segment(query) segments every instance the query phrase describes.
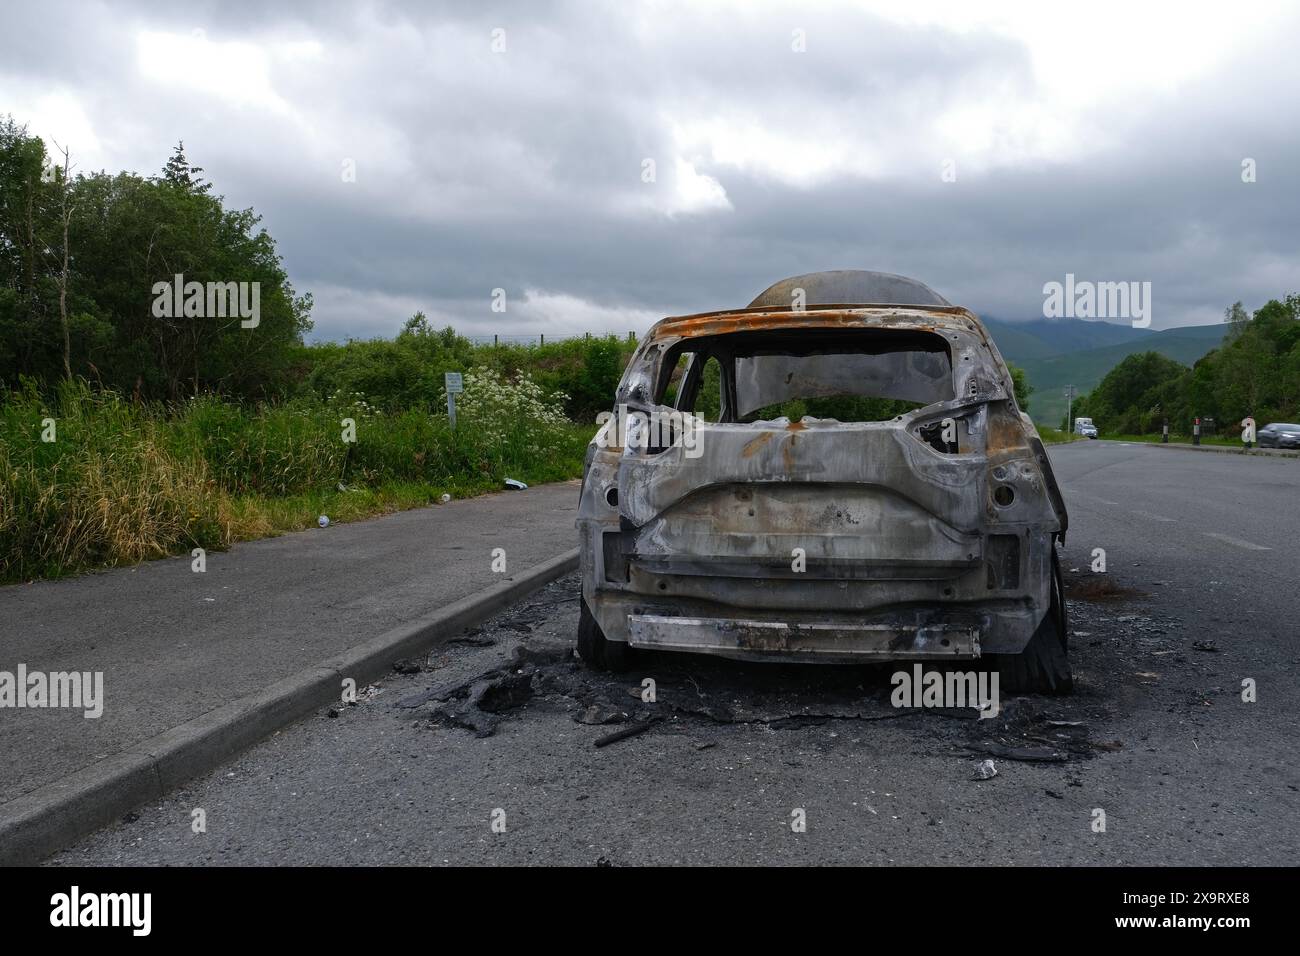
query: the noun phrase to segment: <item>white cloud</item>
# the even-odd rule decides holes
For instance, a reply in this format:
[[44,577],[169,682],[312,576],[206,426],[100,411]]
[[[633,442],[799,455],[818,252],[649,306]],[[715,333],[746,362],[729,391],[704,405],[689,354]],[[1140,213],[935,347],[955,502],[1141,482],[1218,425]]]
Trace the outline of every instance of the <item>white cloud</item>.
[[848,142],[821,135],[809,135],[809,128],[802,124],[763,123],[758,116],[742,117],[733,115],[700,117],[676,124],[671,131],[672,140],[678,149],[708,156],[711,163],[800,187],[813,185],[838,173],[849,172],[866,175],[882,171],[877,149],[869,146],[854,150]]
[[720,209],[729,210],[733,208],[722,185],[714,177],[699,173],[693,164],[682,159],[678,158],[675,165],[675,198],[669,210],[678,213],[689,213]]
[[538,329],[566,334],[581,334],[585,332],[618,332],[635,331],[639,333],[664,316],[660,311],[632,307],[604,305],[569,294],[548,292],[536,289],[527,289],[521,302],[509,304],[506,313],[499,317],[504,330],[525,332]]
[[543,334],[558,337],[610,332],[625,334],[629,331],[640,333],[664,316],[665,311],[599,303],[578,296],[529,288],[517,296],[506,295],[504,312],[492,312],[492,289],[485,289],[480,299],[448,301],[429,296],[398,294],[327,284],[313,285],[317,326],[310,338],[323,339],[390,337],[398,332],[408,317],[422,311],[435,329],[449,325],[467,333],[510,336]]
[[71,158],[75,171],[95,170],[102,166],[110,151],[100,137],[80,98],[65,89],[51,91],[24,83],[15,85],[7,92],[5,110],[11,110],[19,121],[30,120],[30,132],[42,138],[46,145],[47,152],[52,158],[65,147],[71,151]]
[[293,114],[293,108],[276,91],[271,80],[272,62],[278,55],[295,64],[314,59],[320,54],[320,45],[312,41],[297,41],[272,46],[241,40],[213,40],[202,27],[187,33],[141,31],[136,38],[137,67],[141,76],[170,92],[189,91],[201,93],[229,105],[256,108],[284,114]]

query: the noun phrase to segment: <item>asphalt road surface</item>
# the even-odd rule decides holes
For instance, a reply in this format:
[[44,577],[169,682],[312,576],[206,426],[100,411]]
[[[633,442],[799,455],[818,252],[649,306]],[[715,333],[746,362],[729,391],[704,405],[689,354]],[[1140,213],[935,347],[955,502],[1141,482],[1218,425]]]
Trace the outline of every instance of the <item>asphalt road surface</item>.
[[[717,864],[728,863],[1003,864],[1295,864],[1300,857],[1300,771],[1297,767],[1297,602],[1300,592],[1300,462],[1086,441],[1051,450],[1072,516],[1065,557],[1077,692],[1069,698],[1003,697],[1003,714],[985,722],[966,711],[895,710],[889,703],[889,668],[752,666],[681,656],[647,656],[617,679],[594,674],[568,658],[577,617],[577,578],[562,579],[403,673],[370,687],[355,706],[341,705],[286,729],[220,770],[54,857],[57,864]],[[645,732],[598,748],[596,739],[648,721]],[[1106,575],[1091,572],[1095,548],[1105,549]],[[655,703],[642,701],[642,678],[655,680]],[[990,779],[975,779],[985,758],[999,771]],[[486,689],[480,708],[456,697]],[[1243,701],[1243,681],[1254,681],[1256,701]]]

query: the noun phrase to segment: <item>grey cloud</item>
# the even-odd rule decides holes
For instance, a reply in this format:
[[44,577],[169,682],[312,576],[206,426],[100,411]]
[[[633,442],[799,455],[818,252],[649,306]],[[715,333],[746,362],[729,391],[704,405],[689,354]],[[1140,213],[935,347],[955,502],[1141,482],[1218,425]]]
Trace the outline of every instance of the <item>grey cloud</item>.
[[[100,137],[143,173],[156,170],[177,138],[231,202],[262,211],[300,291],[326,288],[315,315],[319,338],[392,334],[406,316],[394,310],[416,303],[467,332],[536,330],[537,314],[488,312],[490,289],[504,287],[515,302],[531,289],[604,307],[665,314],[741,305],[776,278],[824,268],[875,268],[917,276],[953,300],[1004,318],[1039,316],[1043,284],[1072,272],[1082,279],[1153,281],[1157,328],[1211,319],[1237,298],[1252,306],[1292,290],[1279,285],[1300,249],[1295,227],[1300,199],[1289,178],[1300,163],[1293,58],[1280,24],[1274,41],[1237,51],[1206,77],[1173,91],[1148,91],[1107,115],[1088,116],[1090,135],[1062,158],[987,166],[958,158],[958,182],[942,183],[932,143],[932,119],[945,108],[1036,95],[1031,59],[1022,43],[990,32],[906,27],[855,9],[744,13],[633,5],[213,4],[141,5],[21,8],[7,13],[0,49],[0,87],[49,79],[82,102]],[[270,82],[293,109],[290,117],[225,106],[182,88],[160,90],[137,74],[133,36],[141,28],[186,33],[199,26],[214,40],[316,40],[321,59],[273,63]],[[705,121],[736,122],[829,150],[881,151],[883,166],[798,184],[698,154],[684,157],[723,187],[731,208],[670,214],[638,205],[674,189],[672,128]],[[1238,166],[1245,155],[1259,161],[1259,182],[1242,184]],[[489,31],[505,26],[509,53],[490,53]],[[808,53],[791,55],[790,30],[808,30]],[[659,183],[640,182],[640,163],[657,160]],[[357,161],[357,183],[340,182],[342,159]],[[583,330],[552,316],[554,333]]]

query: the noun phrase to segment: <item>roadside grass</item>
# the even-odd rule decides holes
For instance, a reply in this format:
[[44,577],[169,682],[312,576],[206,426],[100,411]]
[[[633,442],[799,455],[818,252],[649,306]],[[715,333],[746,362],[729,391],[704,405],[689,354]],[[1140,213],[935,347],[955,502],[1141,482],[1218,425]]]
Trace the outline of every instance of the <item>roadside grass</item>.
[[[1161,434],[1112,434],[1108,433],[1099,436],[1105,440],[1132,442],[1151,443],[1161,443]],[[1201,444],[1231,447],[1244,447],[1238,436],[1227,437],[1223,436],[1212,436],[1202,435]],[[1170,443],[1192,444],[1192,436],[1188,434],[1176,434],[1171,431],[1170,436]]]
[[[0,395],[0,582],[12,583],[134,563],[202,548],[221,551],[236,542],[314,526],[321,513],[336,523],[434,503],[445,493],[460,498],[500,489],[506,476],[532,484],[579,477],[585,448],[596,427],[573,424],[560,412],[562,397],[548,398],[526,379],[511,383],[489,373],[480,379],[454,431],[445,416],[414,409],[386,415],[368,406],[360,396],[247,407],[205,395],[174,407],[135,404],[112,392],[94,390],[84,383],[65,383],[48,399],[30,385]],[[344,441],[345,419],[355,427],[355,442]]]
[[1044,444],[1057,444],[1068,443],[1081,440],[1087,440],[1083,436],[1063,431],[1059,429],[1043,426],[1037,426],[1038,433]]

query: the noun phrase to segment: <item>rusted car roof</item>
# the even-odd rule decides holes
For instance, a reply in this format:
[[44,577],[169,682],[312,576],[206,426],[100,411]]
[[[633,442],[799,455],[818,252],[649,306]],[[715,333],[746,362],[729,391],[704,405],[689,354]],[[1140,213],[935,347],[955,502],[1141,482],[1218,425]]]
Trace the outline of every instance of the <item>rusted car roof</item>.
[[[690,337],[779,328],[891,327],[929,331],[956,329],[975,331],[987,340],[986,332],[976,316],[967,309],[953,305],[919,281],[892,274],[857,270],[841,270],[794,276],[771,285],[745,308],[713,311],[665,318],[652,327],[647,338]],[[795,289],[803,289],[805,297],[802,309],[791,306]]]
[[756,297],[749,305],[749,309],[790,305],[797,289],[803,291],[804,304],[810,308],[835,304],[880,304],[947,307],[953,304],[923,283],[897,274],[863,270],[832,270],[794,276],[774,283]]
[[667,337],[690,337],[780,328],[890,327],[932,331],[955,329],[978,332],[987,337],[982,324],[972,312],[960,306],[910,307],[887,303],[867,304],[839,303],[796,310],[788,306],[780,308],[768,307],[757,310],[752,308],[718,311],[666,318],[655,324],[648,333],[647,339]]

